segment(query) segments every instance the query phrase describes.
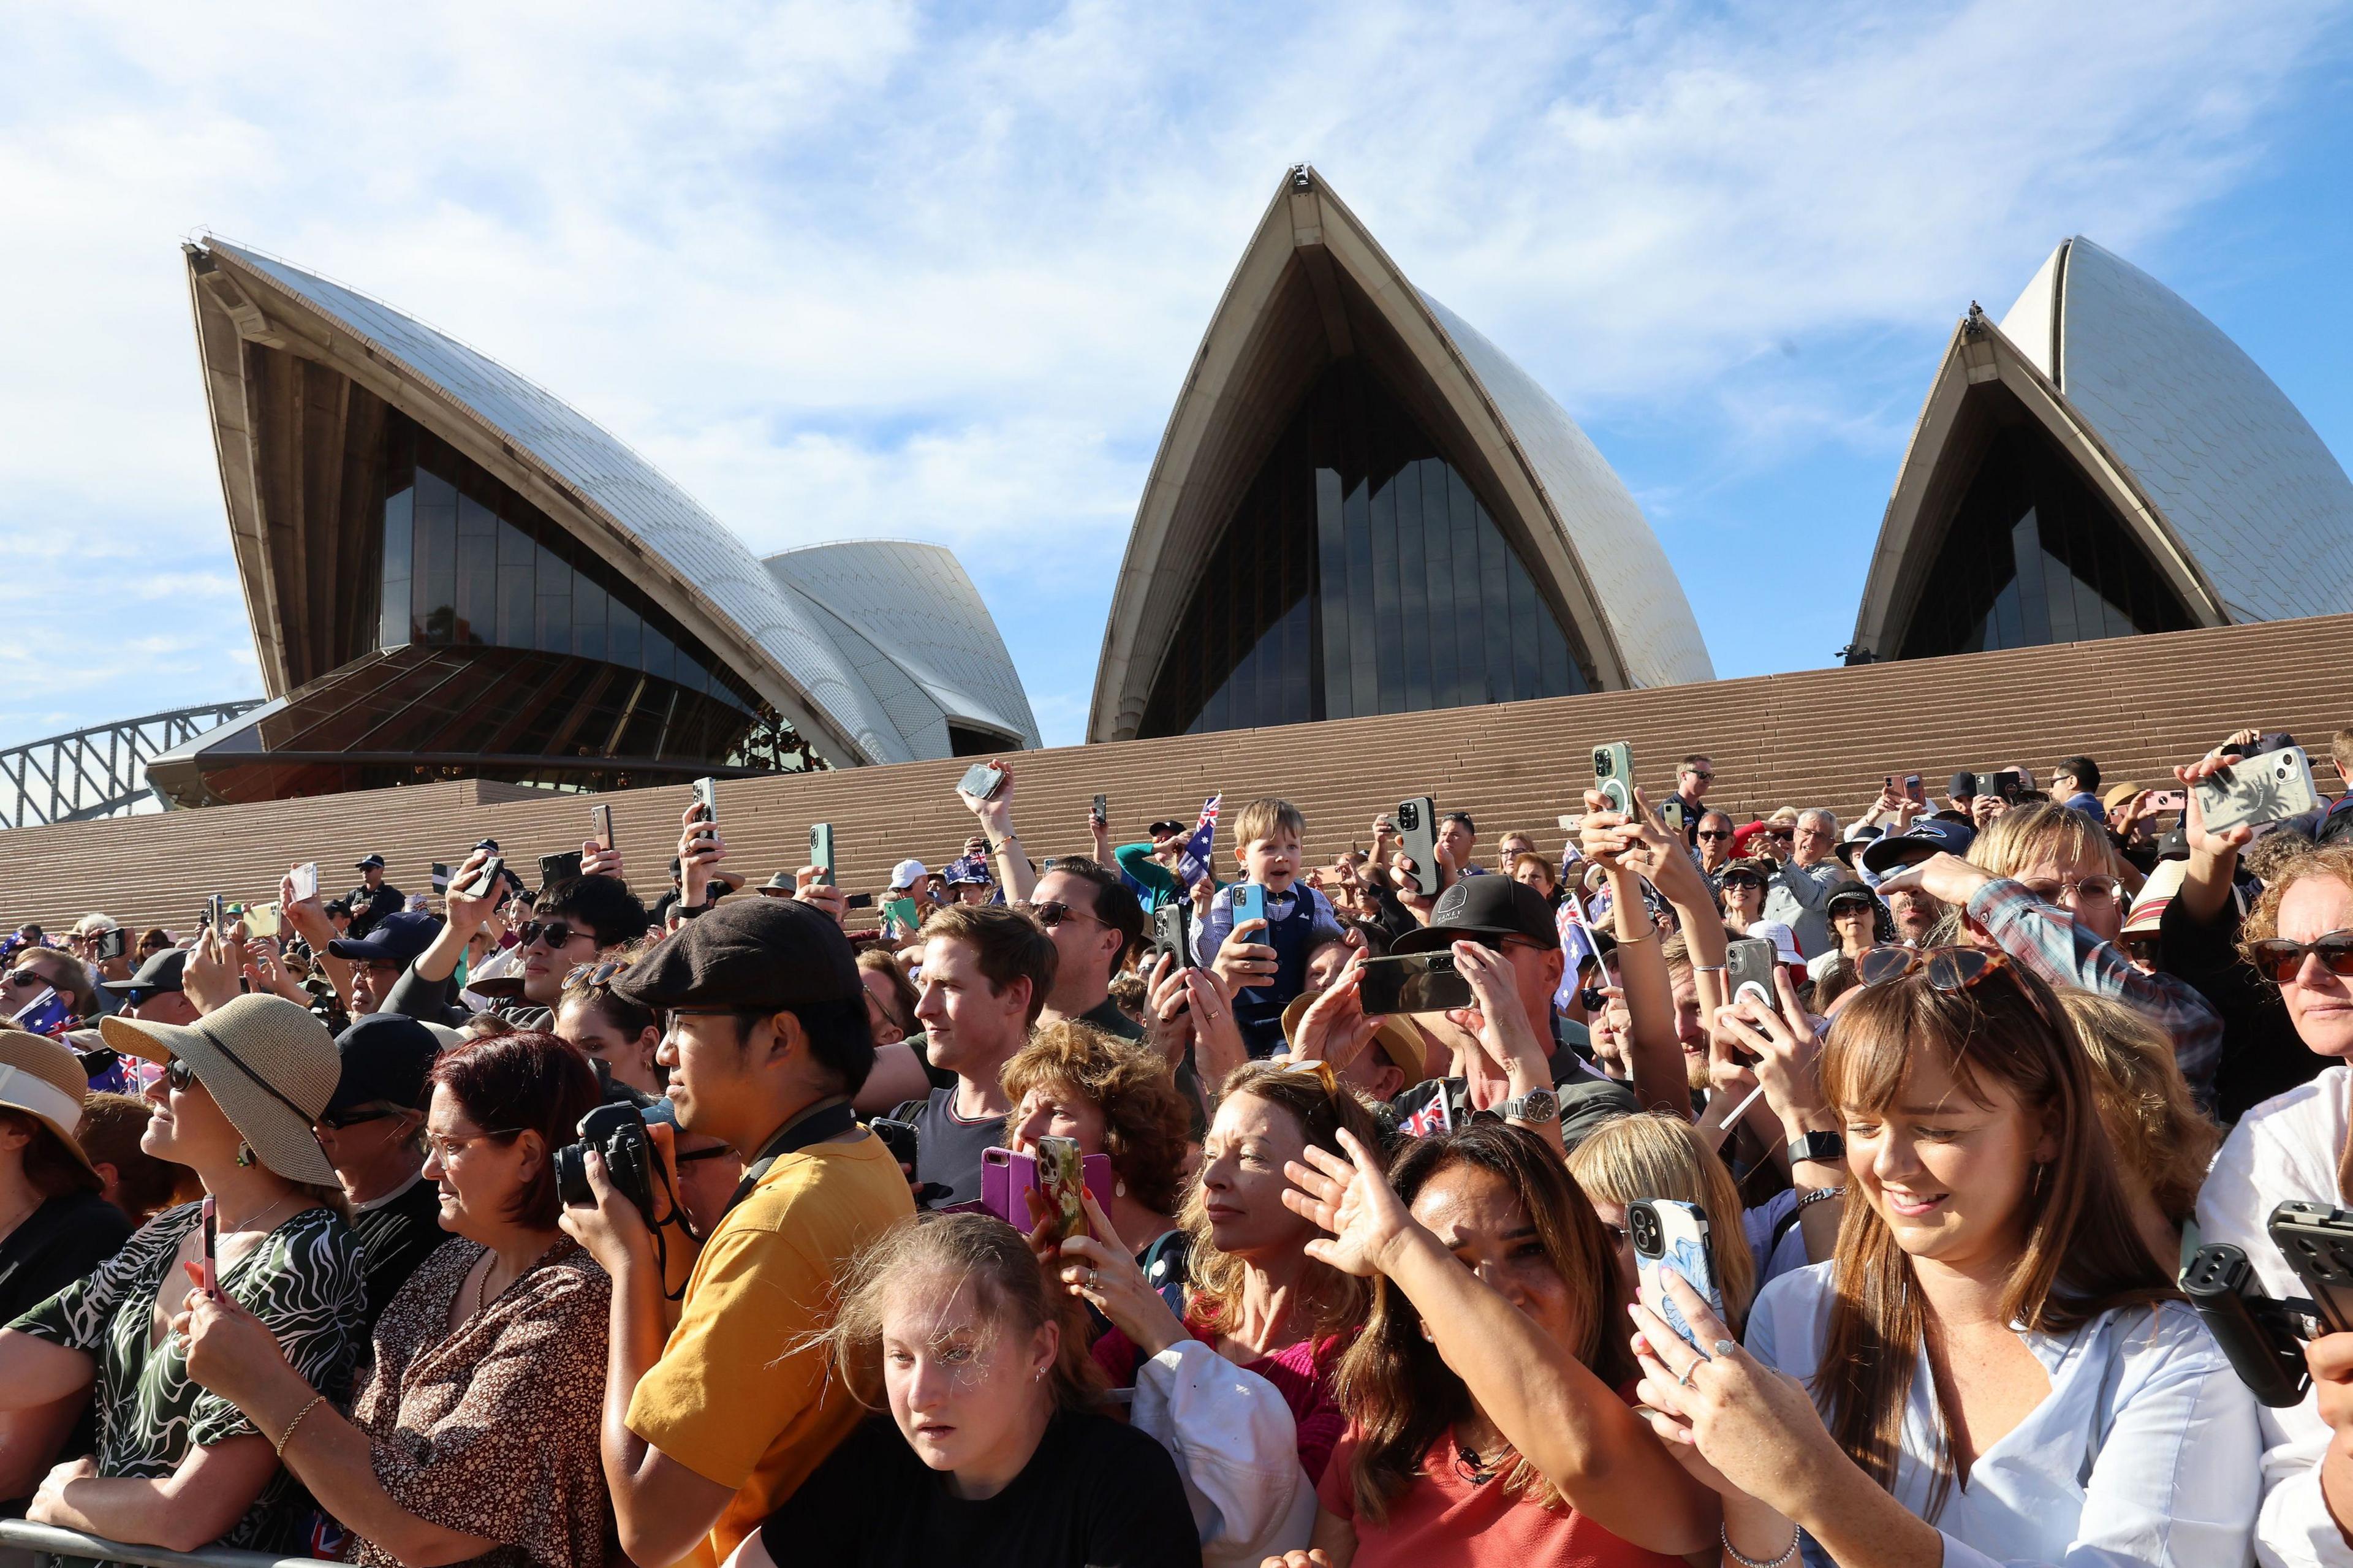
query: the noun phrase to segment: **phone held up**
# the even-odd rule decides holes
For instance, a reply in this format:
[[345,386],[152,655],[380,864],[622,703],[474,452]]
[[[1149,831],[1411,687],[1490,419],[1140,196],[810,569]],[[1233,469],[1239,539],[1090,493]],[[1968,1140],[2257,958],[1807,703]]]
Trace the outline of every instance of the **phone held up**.
[[2194,786],[2207,832],[2220,834],[2240,826],[2259,826],[2319,809],[2322,805],[2306,752],[2291,746],[2242,758]]
[[1734,1003],[1752,994],[1767,1009],[1778,1007],[1774,972],[1778,960],[1776,945],[1772,940],[1742,938],[1726,944],[1726,978]]
[[2302,1342],[2319,1334],[2353,1331],[2353,1212],[2316,1203],[2292,1201],[2276,1205],[2267,1224],[2269,1237],[2295,1274],[2307,1297],[2274,1300],[2266,1295],[2247,1252],[2231,1244],[2210,1243],[2200,1247],[2181,1276],[2181,1287],[2242,1380],[2260,1403],[2278,1408],[2300,1404],[2310,1383]]
[[[1266,920],[1265,888],[1261,883],[1235,883],[1231,893],[1232,922],[1235,929],[1249,921],[1262,921]],[[1262,942],[1266,941],[1265,933],[1261,932],[1257,940]]]
[[1190,912],[1184,903],[1173,900],[1162,904],[1154,910],[1152,952],[1145,972],[1147,978],[1153,973],[1161,956],[1167,955],[1171,961],[1172,973],[1195,967],[1190,942]]
[[1108,808],[1107,795],[1097,794],[1092,796],[1091,807],[1091,821],[1093,826],[1100,827],[1108,826]]
[[292,901],[300,902],[317,898],[319,893],[319,868],[316,862],[307,862],[290,868],[290,877],[291,883]]
[[1634,810],[1634,771],[1630,743],[1620,742],[1594,748],[1591,754],[1596,790],[1609,800],[1611,810],[1630,816]]
[[1709,1225],[1704,1211],[1694,1203],[1663,1199],[1640,1199],[1627,1206],[1627,1226],[1635,1248],[1641,1299],[1694,1349],[1702,1349],[1696,1334],[1665,1289],[1662,1273],[1680,1275],[1720,1318],[1725,1310],[1717,1279]]
[[1395,815],[1395,825],[1399,837],[1401,853],[1413,863],[1414,870],[1408,875],[1418,893],[1433,898],[1444,889],[1443,878],[1436,849],[1437,815],[1433,797],[1422,796],[1400,802]]
[[1360,963],[1359,1001],[1366,1015],[1433,1013],[1473,1006],[1474,999],[1468,979],[1459,973],[1451,952],[1431,952],[1368,958]]
[[591,804],[591,837],[607,854],[615,848],[610,805],[604,804]]
[[715,826],[717,820],[716,805],[716,780],[709,777],[695,779],[692,785],[694,804],[700,814],[700,821]]
[[970,767],[957,786],[961,792],[980,800],[993,799],[1002,786],[1006,776],[1004,770],[991,763],[982,763]]
[[818,870],[818,882],[828,887],[836,885],[834,829],[829,823],[816,823],[809,829],[809,864]]
[[208,1296],[217,1295],[217,1223],[216,1199],[208,1193],[203,1195],[201,1205],[202,1250],[199,1267],[201,1289]]

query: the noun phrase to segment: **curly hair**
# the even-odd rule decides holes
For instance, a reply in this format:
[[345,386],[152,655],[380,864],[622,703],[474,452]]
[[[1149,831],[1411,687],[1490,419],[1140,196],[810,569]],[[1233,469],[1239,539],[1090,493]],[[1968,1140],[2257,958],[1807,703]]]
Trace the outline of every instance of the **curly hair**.
[[1071,1090],[1098,1108],[1104,1120],[1104,1150],[1129,1195],[1157,1215],[1172,1214],[1182,1198],[1190,1121],[1185,1100],[1175,1087],[1172,1069],[1160,1053],[1113,1037],[1087,1025],[1066,1021],[1041,1026],[1004,1068],[1001,1079],[1006,1095],[1017,1106],[1031,1089]]
[[2150,1197],[2168,1221],[2179,1226],[2191,1215],[2208,1165],[2221,1140],[2221,1129],[2200,1110],[2179,1067],[2171,1039],[2141,1009],[2070,987],[2058,993],[2082,1039],[2103,1124],[2123,1168]]
[[2314,878],[2333,878],[2353,889],[2353,841],[2339,840],[2311,846],[2276,868],[2242,925],[2241,952],[2253,963],[2253,944],[2277,937],[2279,907],[2289,889],[2299,881]]

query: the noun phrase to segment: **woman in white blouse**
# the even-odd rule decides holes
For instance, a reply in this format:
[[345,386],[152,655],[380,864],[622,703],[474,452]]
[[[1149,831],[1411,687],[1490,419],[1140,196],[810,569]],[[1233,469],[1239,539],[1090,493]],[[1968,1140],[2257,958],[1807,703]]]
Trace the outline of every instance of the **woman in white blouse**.
[[2133,1226],[2073,1027],[2052,993],[1999,952],[1876,949],[1861,966],[1867,984],[1841,1008],[1820,1062],[1824,1090],[1844,1121],[1851,1201],[1833,1260],[1777,1279],[1752,1308],[1745,1351],[1680,1279],[1669,1295],[1694,1329],[1695,1348],[1665,1326],[1655,1296],[1633,1310],[1644,1399],[1661,1433],[1725,1499],[1724,1563],[1788,1564],[1803,1543],[1808,1563],[1857,1568],[2123,1563],[2201,1568],[2243,1562],[2256,1510],[2258,1437],[2254,1403]]
[[[2250,1110],[2226,1140],[2200,1194],[2196,1217],[2205,1243],[2230,1243],[2244,1249],[2268,1293],[2275,1297],[2308,1294],[2267,1235],[2268,1217],[2277,1204],[2290,1199],[2353,1205],[2353,1160],[2348,1160],[2348,1092],[2353,1089],[2353,846],[2340,842],[2311,850],[2279,870],[2244,924],[2242,945],[2261,973],[2278,985],[2298,1037],[2315,1053],[2338,1061],[2316,1079]],[[2348,1568],[2353,1557],[2353,1332],[2316,1338],[2306,1349],[2314,1385],[2299,1406],[2262,1411],[2263,1500],[2256,1534],[2257,1559],[2270,1568]]]

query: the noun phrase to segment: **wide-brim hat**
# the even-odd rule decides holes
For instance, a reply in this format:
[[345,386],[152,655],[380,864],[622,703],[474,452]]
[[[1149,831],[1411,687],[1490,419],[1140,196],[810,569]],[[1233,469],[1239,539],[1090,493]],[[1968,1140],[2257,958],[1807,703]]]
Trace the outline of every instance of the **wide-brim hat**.
[[2161,860],[2147,876],[2137,896],[2133,900],[2119,933],[2123,935],[2155,934],[2159,929],[2164,910],[2180,890],[2186,879],[2187,860]]
[[281,996],[257,993],[238,996],[191,1025],[183,1026],[106,1017],[100,1026],[107,1043],[121,1053],[161,1063],[184,1059],[262,1165],[287,1180],[322,1185],[338,1181],[312,1128],[336,1091],[342,1066],[332,1035],[310,1011]]
[[88,1093],[88,1074],[74,1051],[47,1037],[13,1029],[0,1029],[0,1105],[24,1112],[44,1124],[85,1170],[92,1167],[77,1137]]
[[[1408,1086],[1418,1083],[1428,1077],[1421,1040],[1418,1035],[1395,1016],[1384,1016],[1373,1044],[1406,1074]],[[1282,1016],[1282,1029],[1286,1041],[1295,1033],[1302,1016],[1318,994],[1303,994],[1287,1005]]]

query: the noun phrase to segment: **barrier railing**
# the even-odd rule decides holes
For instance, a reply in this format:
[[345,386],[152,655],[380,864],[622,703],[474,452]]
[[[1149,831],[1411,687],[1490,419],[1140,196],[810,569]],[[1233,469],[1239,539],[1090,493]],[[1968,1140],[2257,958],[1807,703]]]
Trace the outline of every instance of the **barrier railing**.
[[305,1557],[280,1557],[261,1552],[227,1549],[208,1549],[192,1552],[176,1552],[159,1547],[114,1542],[72,1531],[16,1520],[0,1520],[0,1563],[15,1554],[6,1549],[33,1554],[37,1562],[46,1564],[58,1558],[107,1561],[149,1565],[153,1568],[316,1568],[316,1560]]

